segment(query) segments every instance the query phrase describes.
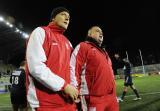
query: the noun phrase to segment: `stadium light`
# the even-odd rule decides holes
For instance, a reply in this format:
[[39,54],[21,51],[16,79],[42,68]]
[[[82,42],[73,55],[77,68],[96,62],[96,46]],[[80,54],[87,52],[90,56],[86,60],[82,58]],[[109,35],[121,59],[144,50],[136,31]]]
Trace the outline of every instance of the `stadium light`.
[[4,19],[1,15],[0,18],[0,22],[4,21]]
[[17,27],[15,32],[19,32],[20,31]]
[[19,31],[20,34],[22,34],[22,31]]
[[9,24],[9,27],[12,28],[14,26],[11,24]]
[[8,25],[11,29],[13,26],[11,23],[7,22],[6,21],[6,25]]
[[22,34],[24,38],[28,38],[30,36],[26,33],[22,33]]
[[5,24],[9,26],[11,24],[9,22],[5,22],[7,23]]
[[[24,37],[26,40],[29,36],[30,35],[22,31],[16,27],[15,28],[15,32],[17,33],[19,33],[23,36],[21,37]],[[4,20],[4,19],[0,14],[0,22],[3,22],[4,23],[11,28],[13,28],[14,27],[13,23],[12,25],[9,21]]]

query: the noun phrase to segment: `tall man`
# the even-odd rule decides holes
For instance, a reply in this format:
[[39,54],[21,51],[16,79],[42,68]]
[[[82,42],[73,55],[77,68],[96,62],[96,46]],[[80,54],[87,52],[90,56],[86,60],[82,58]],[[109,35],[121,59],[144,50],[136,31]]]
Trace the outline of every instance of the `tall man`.
[[70,15],[69,12],[66,8],[62,7],[58,7],[53,10],[51,16],[51,20],[48,26],[39,27],[34,30],[31,35],[28,42],[26,55],[27,61],[28,72],[27,76],[28,80],[28,90],[27,95],[31,108],[37,111],[76,111],[75,106],[73,102],[73,100],[77,99],[78,94],[78,90],[74,87],[70,85],[69,86],[70,80],[70,56],[72,51],[72,47],[69,41],[63,34],[64,31],[67,30],[69,23],[70,19]]

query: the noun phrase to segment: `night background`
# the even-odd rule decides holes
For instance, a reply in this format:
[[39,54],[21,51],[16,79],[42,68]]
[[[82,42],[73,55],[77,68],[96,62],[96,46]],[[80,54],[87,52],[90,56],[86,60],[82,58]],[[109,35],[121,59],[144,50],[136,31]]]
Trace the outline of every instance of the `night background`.
[[74,0],[48,0],[43,1],[29,0],[20,1],[16,0],[0,0],[0,16],[5,16],[7,20],[12,21],[14,28],[7,27],[5,23],[0,22],[0,60],[8,64],[18,65],[20,61],[25,58],[25,51],[26,39],[24,39],[20,33],[15,32],[14,26],[29,34],[33,31],[32,30],[39,26],[47,25],[49,21],[52,9],[58,6],[63,6],[70,10],[71,19],[70,22],[69,27],[65,34],[70,40],[74,47],[81,41],[85,39],[87,32],[90,27],[94,25],[99,25],[102,29],[104,33],[104,43],[109,54],[112,59],[114,54],[115,53],[119,53],[122,58],[126,57],[126,50],[130,59],[134,66],[141,64],[140,59],[139,53],[139,49],[141,50],[144,58],[144,64],[152,64],[160,62],[160,49],[158,37],[160,36],[159,31],[160,29],[159,24],[160,24],[159,6],[158,1],[143,0],[137,1],[123,0],[125,1],[115,0],[116,1],[97,0],[93,1],[93,0],[78,1]]

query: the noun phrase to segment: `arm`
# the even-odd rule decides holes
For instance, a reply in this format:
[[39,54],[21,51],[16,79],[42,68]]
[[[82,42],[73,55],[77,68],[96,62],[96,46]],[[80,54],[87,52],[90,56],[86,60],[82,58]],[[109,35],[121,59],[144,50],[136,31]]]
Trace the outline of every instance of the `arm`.
[[70,73],[71,83],[70,84],[76,87],[78,87],[77,78],[75,74],[76,58],[76,56],[79,50],[80,46],[81,45],[78,45],[73,52],[71,56],[70,67]]
[[120,59],[122,58],[118,55],[120,54],[115,54],[114,56],[119,67],[122,67],[120,68],[124,67],[125,63],[123,59]]
[[38,81],[42,83],[45,86],[54,91],[60,91],[66,84],[64,79],[60,77],[49,69],[46,65],[45,63],[47,60],[44,49],[43,48],[43,43],[45,39],[45,30],[39,27],[32,32],[32,33],[29,40],[27,47],[26,57],[30,74]]
[[72,85],[76,87],[78,87],[78,83],[81,81],[79,79],[81,75],[80,75],[82,72],[82,68],[85,62],[85,50],[82,44],[80,44],[77,46],[76,47],[73,52],[71,56],[70,69],[71,84]]
[[12,84],[12,75],[11,73],[10,80],[10,84]]

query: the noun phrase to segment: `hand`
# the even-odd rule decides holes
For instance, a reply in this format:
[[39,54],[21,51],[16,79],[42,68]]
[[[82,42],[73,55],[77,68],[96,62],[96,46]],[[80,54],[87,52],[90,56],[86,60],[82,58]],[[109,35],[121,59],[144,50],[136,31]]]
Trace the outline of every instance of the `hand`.
[[70,96],[73,101],[76,100],[77,100],[78,96],[78,91],[74,86],[67,84],[65,88],[64,87],[64,92]]

